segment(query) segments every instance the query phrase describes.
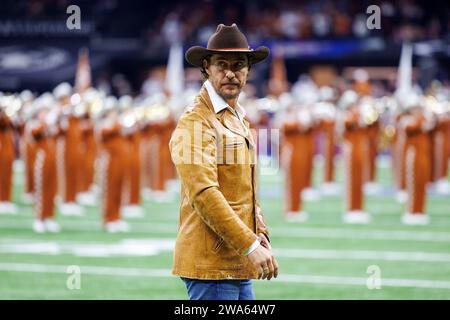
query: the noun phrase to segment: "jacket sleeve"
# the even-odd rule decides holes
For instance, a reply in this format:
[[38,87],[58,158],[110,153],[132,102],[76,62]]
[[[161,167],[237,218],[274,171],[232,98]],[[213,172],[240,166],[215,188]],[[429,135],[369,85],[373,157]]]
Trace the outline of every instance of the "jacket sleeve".
[[259,236],[260,233],[264,234],[268,241],[270,242],[269,233],[269,231],[266,223],[265,222],[264,216],[262,212],[262,210],[260,206],[259,201],[256,201],[256,213],[255,211],[256,219],[256,232]]
[[219,189],[217,166],[216,141],[216,132],[202,116],[193,110],[185,114],[180,119],[169,143],[171,155],[191,205],[207,225],[239,254],[243,255],[247,250],[257,239],[256,235],[238,216],[232,209]]

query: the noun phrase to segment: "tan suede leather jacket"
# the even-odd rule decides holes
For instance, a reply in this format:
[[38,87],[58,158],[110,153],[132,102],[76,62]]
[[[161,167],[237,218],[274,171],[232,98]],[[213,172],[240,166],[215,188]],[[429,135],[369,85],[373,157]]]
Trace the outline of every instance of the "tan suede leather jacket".
[[180,118],[169,144],[172,158],[181,179],[181,202],[179,226],[174,255],[173,275],[196,279],[248,279],[257,278],[256,270],[244,254],[257,238],[257,234],[262,233],[268,238],[268,230],[256,198],[256,146],[250,130],[248,121],[244,119],[244,124],[228,109],[215,113],[206,88],[203,86],[192,107],[188,108]]

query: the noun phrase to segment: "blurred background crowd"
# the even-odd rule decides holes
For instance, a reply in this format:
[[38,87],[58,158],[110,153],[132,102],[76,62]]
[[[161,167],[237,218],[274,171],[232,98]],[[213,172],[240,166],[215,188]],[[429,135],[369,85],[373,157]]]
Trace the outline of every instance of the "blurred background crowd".
[[[448,8],[437,1],[391,0],[363,1],[299,0],[276,1],[236,0],[220,2],[204,0],[184,1],[177,0],[164,4],[154,1],[143,1],[121,2],[117,0],[83,1],[55,0],[16,1],[6,0],[0,18],[50,19],[64,18],[66,8],[71,4],[82,4],[84,18],[95,20],[98,34],[104,37],[143,37],[150,46],[168,41],[165,34],[171,20],[177,18],[181,24],[182,34],[186,42],[205,42],[218,23],[230,24],[239,20],[242,29],[248,36],[251,42],[266,40],[295,40],[317,38],[326,39],[352,37],[365,37],[377,35],[396,41],[430,39],[436,39],[446,35],[449,29]],[[378,30],[370,30],[366,28],[366,8],[371,5],[378,5],[381,9],[383,29]]]
[[[0,11],[0,298],[169,298],[185,298],[185,288],[169,271],[179,218],[180,183],[167,146],[179,118],[202,87],[201,72],[187,63],[183,55],[191,45],[204,45],[219,23],[236,23],[254,49],[263,44],[271,49],[270,58],[251,67],[247,84],[239,98],[258,144],[259,198],[271,232],[271,240],[285,280],[254,284],[258,299],[412,299],[449,298],[450,224],[450,59],[450,2],[433,0],[186,0],[1,0]],[[83,290],[66,290],[67,265],[83,267]],[[370,267],[382,267],[382,290],[369,290]],[[380,29],[368,29],[366,21],[378,11],[366,11],[372,5],[379,7]],[[66,9],[73,4],[80,8],[80,29],[70,29],[66,23],[77,12]]]
[[[83,1],[54,0],[16,1],[7,0],[2,2],[2,9],[0,13],[0,71],[0,89],[6,90],[33,89],[41,92],[52,88],[62,81],[73,81],[78,47],[85,46],[90,48],[94,83],[117,95],[130,94],[137,95],[142,89],[142,85],[150,76],[155,76],[157,67],[166,64],[170,45],[175,40],[180,41],[185,49],[193,44],[204,44],[219,22],[229,24],[236,22],[254,47],[263,44],[272,47],[283,46],[288,78],[291,83],[297,80],[299,73],[307,72],[316,64],[332,65],[342,75],[346,66],[395,66],[398,60],[401,42],[412,41],[422,45],[416,53],[415,63],[427,72],[421,77],[422,86],[428,85],[432,78],[442,78],[448,71],[448,49],[444,44],[449,38],[449,5],[444,1],[426,1],[412,0],[390,1],[332,1],[328,0],[314,1],[257,1],[253,0],[213,1],[197,0],[188,2],[175,0],[166,3],[158,1],[123,1],[113,0]],[[65,25],[67,17],[66,9],[71,3],[81,7],[81,30],[69,30]],[[268,66],[257,66],[254,79],[258,97],[267,94],[264,86],[269,76]],[[370,14],[365,12],[370,5],[377,5],[380,9],[380,29],[368,29],[366,23]],[[392,90],[385,81],[388,90]]]
[[[247,111],[247,117],[254,129],[280,129],[281,139],[259,154],[264,157],[280,156],[285,175],[285,218],[305,221],[308,214],[302,211],[302,200],[318,199],[312,180],[314,157],[319,154],[327,165],[324,186],[335,183],[334,169],[335,155],[344,156],[345,171],[353,180],[334,190],[345,195],[349,223],[369,223],[370,215],[363,211],[364,190],[377,194],[381,190],[375,184],[377,154],[390,154],[394,188],[399,203],[407,203],[404,213],[405,224],[428,224],[424,202],[428,185],[439,194],[450,195],[450,185],[448,181],[450,65],[449,24],[449,5],[444,2],[407,0],[399,1],[203,1],[159,3],[152,1],[67,1],[61,0],[11,1],[7,0],[0,15],[0,126],[2,140],[0,160],[4,162],[1,176],[0,212],[18,212],[11,202],[13,160],[21,159],[25,168],[24,202],[34,203],[36,222],[34,231],[59,230],[55,225],[44,226],[40,223],[53,217],[56,203],[62,215],[82,215],[82,205],[100,205],[106,231],[126,231],[127,227],[120,218],[122,208],[124,216],[142,216],[141,197],[164,201],[176,175],[168,150],[168,143],[179,116],[192,103],[202,84],[200,71],[188,65],[184,58],[185,49],[192,45],[204,45],[219,23],[236,24],[247,35],[252,48],[265,44],[272,50],[269,62],[252,66],[248,83],[240,97]],[[71,4],[79,5],[81,29],[70,29],[66,23],[73,11],[66,11]],[[380,29],[368,29],[367,20],[375,12],[365,12],[371,4],[380,9]],[[427,159],[406,158],[408,146]],[[360,155],[345,153],[349,146]]]

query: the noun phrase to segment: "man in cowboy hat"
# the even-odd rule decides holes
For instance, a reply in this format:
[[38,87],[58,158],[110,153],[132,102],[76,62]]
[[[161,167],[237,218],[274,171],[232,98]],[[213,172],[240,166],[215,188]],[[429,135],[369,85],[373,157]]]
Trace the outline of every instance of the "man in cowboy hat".
[[186,285],[190,299],[208,299],[213,300],[228,299],[255,299],[250,279],[270,279],[278,275],[278,265],[272,254],[267,228],[257,199],[256,188],[256,147],[245,116],[245,110],[237,102],[239,94],[246,83],[250,66],[263,60],[269,55],[269,49],[263,46],[254,50],[249,48],[246,37],[241,33],[236,25],[228,26],[220,24],[208,42],[207,48],[193,47],[186,52],[186,58],[189,63],[200,68],[205,82],[193,105],[187,109],[180,118],[169,144],[172,158],[182,182],[181,193],[180,224],[174,254],[173,274],[181,277]]

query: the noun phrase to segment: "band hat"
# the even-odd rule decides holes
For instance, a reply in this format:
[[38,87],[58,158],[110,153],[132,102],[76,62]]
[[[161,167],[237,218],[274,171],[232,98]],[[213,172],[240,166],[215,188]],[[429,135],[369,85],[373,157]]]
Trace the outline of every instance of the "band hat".
[[209,39],[206,48],[199,46],[193,46],[186,51],[185,58],[191,64],[201,69],[203,61],[208,55],[226,52],[231,53],[244,53],[248,56],[250,64],[254,64],[262,61],[266,59],[270,52],[269,47],[261,46],[256,49],[252,49],[249,47],[247,39],[244,34],[240,31],[234,22],[230,27],[223,24],[219,24],[216,31]]

